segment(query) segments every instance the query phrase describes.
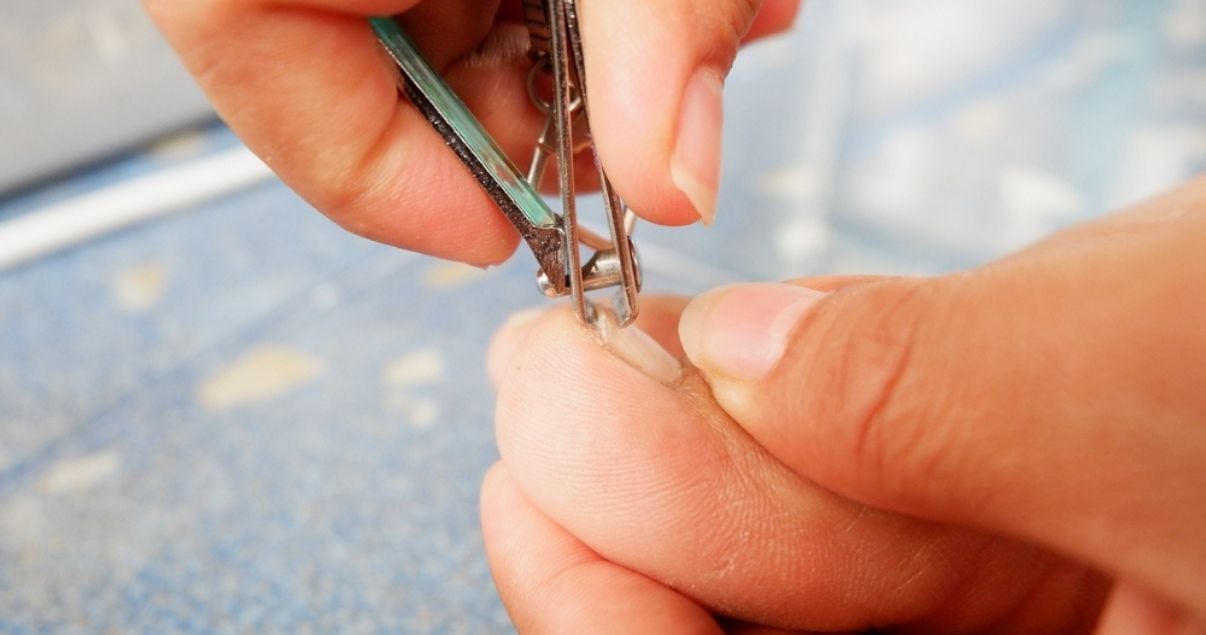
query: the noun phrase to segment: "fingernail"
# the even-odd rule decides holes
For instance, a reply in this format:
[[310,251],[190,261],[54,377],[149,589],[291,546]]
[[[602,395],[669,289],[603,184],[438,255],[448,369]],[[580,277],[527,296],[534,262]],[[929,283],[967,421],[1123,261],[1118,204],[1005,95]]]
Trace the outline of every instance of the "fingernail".
[[675,147],[671,162],[671,176],[674,183],[688,198],[705,224],[711,225],[715,218],[717,193],[720,179],[723,118],[723,84],[721,75],[710,69],[701,69],[692,76],[685,89],[680,109],[680,118]]
[[766,283],[737,285],[721,288],[698,297],[689,304],[680,321],[680,338],[689,359],[706,372],[744,381],[757,381],[763,378],[778,364],[786,349],[793,331],[809,309],[827,293],[787,284]]
[[620,328],[610,311],[600,311],[598,319],[598,331],[601,342],[605,347],[632,367],[661,383],[671,383],[678,379],[681,374],[682,368],[678,360],[646,333],[635,326]]

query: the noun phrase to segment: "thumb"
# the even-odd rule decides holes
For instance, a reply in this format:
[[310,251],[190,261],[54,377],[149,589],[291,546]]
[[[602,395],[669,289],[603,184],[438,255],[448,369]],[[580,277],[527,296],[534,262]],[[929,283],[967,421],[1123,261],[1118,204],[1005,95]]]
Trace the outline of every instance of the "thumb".
[[[935,279],[890,279],[827,293],[788,284],[738,285],[703,295],[687,307],[679,327],[685,353],[709,381],[716,399],[741,426],[783,464],[821,486],[870,505],[938,521],[971,525],[1044,544],[1116,573],[1123,572],[1204,612],[1201,596],[1189,597],[1206,568],[1206,513],[1200,497],[1205,488],[1203,427],[1178,406],[1184,396],[1199,391],[1184,377],[1168,383],[1152,374],[1163,365],[1180,370],[1200,365],[1198,326],[1160,327],[1150,307],[1176,307],[1167,301],[1186,292],[1156,279],[1118,289],[1126,271],[1157,271],[1156,258],[1167,258],[1167,247],[1142,258],[1060,260],[1048,254],[968,274]],[[1171,341],[1187,352],[1164,355],[1155,349]]]
[[714,216],[720,173],[723,108],[722,83],[743,39],[786,29],[793,20],[801,0],[721,0],[703,3],[692,0],[583,0],[581,12],[592,123],[601,158],[617,189],[635,211],[652,221],[668,224],[686,224],[701,218],[709,224]]

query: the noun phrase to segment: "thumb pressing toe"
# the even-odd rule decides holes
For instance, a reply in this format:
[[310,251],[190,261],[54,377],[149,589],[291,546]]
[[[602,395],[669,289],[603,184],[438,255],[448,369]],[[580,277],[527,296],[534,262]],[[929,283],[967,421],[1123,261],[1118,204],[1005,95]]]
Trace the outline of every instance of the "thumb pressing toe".
[[741,382],[757,382],[777,366],[783,356],[792,335],[811,307],[827,294],[816,290],[787,284],[765,283],[735,285],[718,289],[698,297],[687,307],[680,324],[680,337],[690,361],[711,377],[720,377]]

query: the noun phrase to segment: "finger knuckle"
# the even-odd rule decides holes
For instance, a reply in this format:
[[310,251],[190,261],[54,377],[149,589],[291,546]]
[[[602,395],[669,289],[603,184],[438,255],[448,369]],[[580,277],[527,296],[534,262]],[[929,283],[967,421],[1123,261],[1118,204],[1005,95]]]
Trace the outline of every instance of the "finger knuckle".
[[905,483],[905,479],[923,479],[937,471],[944,456],[947,440],[940,428],[926,424],[932,420],[932,410],[941,400],[929,373],[924,374],[928,360],[918,359],[925,353],[922,332],[928,332],[939,290],[927,280],[896,281],[867,290],[871,301],[859,303],[865,313],[853,317],[854,330],[841,340],[844,344],[837,352],[836,392],[843,405],[839,429],[844,431],[845,456],[853,460],[862,489],[892,496],[916,490],[916,483]]
[[697,22],[705,29],[698,33],[706,39],[699,44],[706,44],[705,53],[707,63],[727,69],[735,59],[742,40],[751,28],[760,8],[761,0],[735,0],[715,5],[701,5],[696,11],[692,18],[708,18]]
[[762,0],[737,0],[733,5],[730,15],[731,26],[732,30],[739,38],[744,36],[756,18],[762,4]]

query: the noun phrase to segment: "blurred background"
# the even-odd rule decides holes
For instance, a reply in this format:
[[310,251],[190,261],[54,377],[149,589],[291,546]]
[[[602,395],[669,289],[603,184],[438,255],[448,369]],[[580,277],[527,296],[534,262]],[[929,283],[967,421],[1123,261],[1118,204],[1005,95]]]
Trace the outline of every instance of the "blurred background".
[[[540,303],[529,254],[488,273],[405,253],[344,234],[283,187],[215,118],[133,0],[6,0],[0,25],[0,632],[510,632],[490,581],[477,528],[476,494],[480,477],[493,460],[492,395],[481,366],[489,334],[511,311]],[[716,227],[639,228],[649,291],[690,293],[732,281],[842,272],[937,274],[982,263],[1066,225],[1142,199],[1206,170],[1206,1],[1191,0],[813,0],[794,34],[749,48],[729,80],[726,172]]]

